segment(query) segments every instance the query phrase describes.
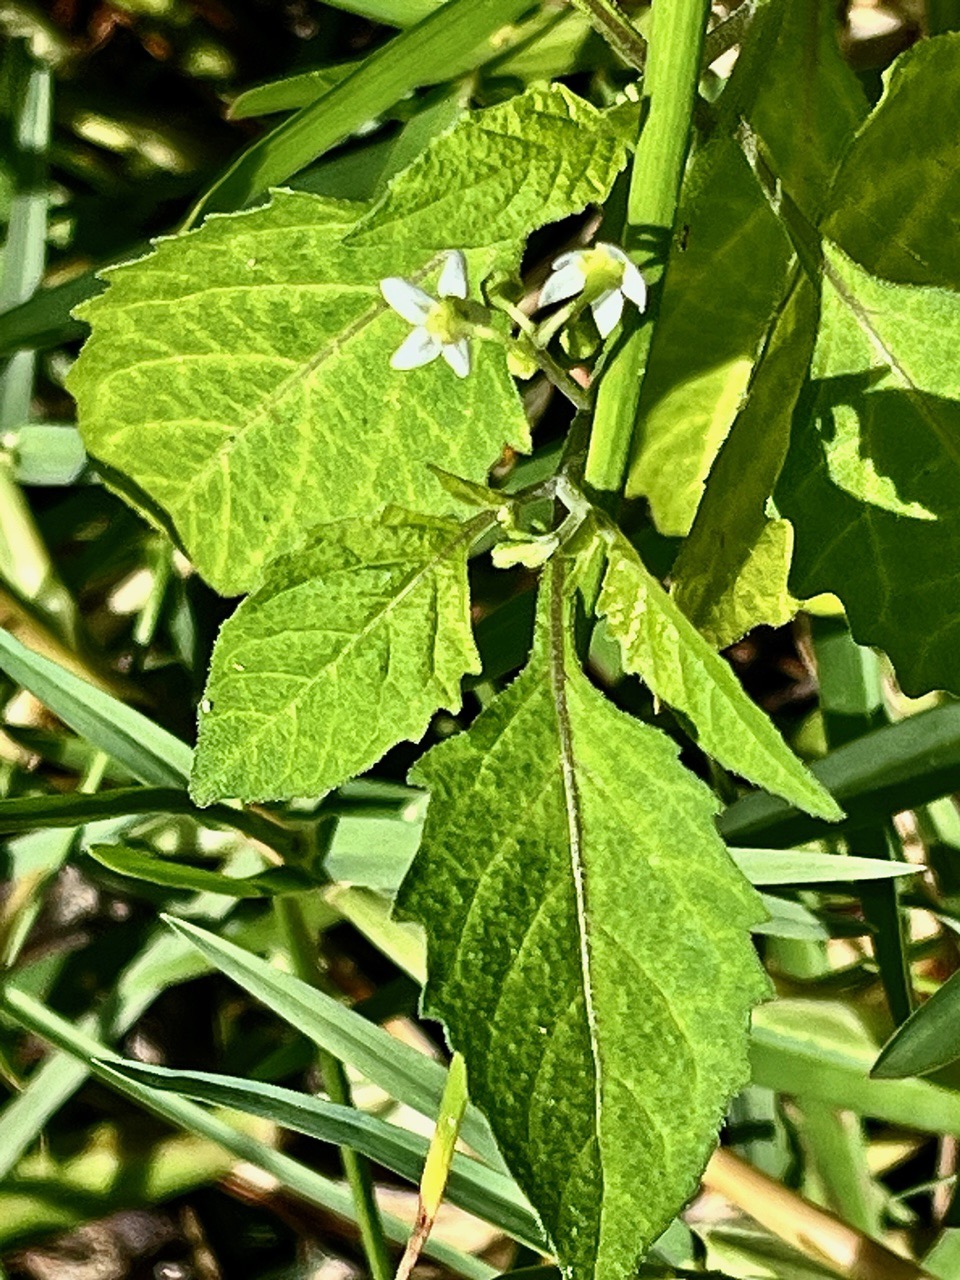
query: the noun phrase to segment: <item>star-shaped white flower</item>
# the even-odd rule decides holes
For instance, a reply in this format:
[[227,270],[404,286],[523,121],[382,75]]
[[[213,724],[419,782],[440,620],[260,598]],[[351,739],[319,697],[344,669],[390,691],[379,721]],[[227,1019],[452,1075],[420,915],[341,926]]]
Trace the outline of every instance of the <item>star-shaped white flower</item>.
[[561,255],[552,263],[553,271],[540,293],[540,306],[549,306],[569,299],[586,291],[589,296],[589,303],[598,332],[605,339],[621,320],[625,298],[634,303],[641,312],[646,308],[647,290],[643,275],[620,247],[607,243],[598,243],[594,248],[572,251]]
[[456,250],[448,252],[437,285],[438,300],[414,284],[400,277],[389,277],[380,281],[380,289],[389,306],[414,327],[390,360],[391,367],[400,370],[408,370],[424,365],[441,356],[458,377],[465,378],[471,372],[470,326],[456,302],[466,300],[468,292],[467,265],[463,252]]

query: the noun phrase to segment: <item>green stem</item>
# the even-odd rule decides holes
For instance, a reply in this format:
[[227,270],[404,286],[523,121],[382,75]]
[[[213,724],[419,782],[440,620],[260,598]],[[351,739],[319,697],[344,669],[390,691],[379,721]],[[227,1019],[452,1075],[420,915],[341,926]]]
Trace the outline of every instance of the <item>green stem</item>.
[[[382,1221],[375,1197],[372,1175],[366,1158],[346,1147],[341,1147],[341,1158],[354,1203],[363,1249],[372,1280],[391,1280],[393,1272]],[[312,938],[299,904],[292,895],[274,898],[274,908],[292,968],[297,977],[315,987],[321,987],[321,975]],[[352,1106],[353,1102],[349,1083],[342,1063],[326,1050],[318,1049],[318,1061],[325,1090],[332,1102],[344,1106]]]
[[[644,99],[647,110],[634,161],[628,201],[626,248],[634,255],[646,249],[645,275],[650,286],[659,285],[676,216],[680,188],[687,155],[710,0],[654,0],[644,85]],[[624,486],[651,329],[649,322],[640,326],[630,323],[600,382],[596,414],[588,454],[585,481],[593,489],[619,493]]]

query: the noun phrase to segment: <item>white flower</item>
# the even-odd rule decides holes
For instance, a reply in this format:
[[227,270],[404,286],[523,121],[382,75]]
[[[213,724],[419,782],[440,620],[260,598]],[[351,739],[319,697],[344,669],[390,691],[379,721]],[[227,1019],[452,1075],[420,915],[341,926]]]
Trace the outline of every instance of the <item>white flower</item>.
[[540,306],[549,306],[585,292],[599,333],[605,339],[621,320],[625,298],[634,303],[641,312],[646,308],[647,288],[642,275],[623,250],[609,243],[599,243],[593,248],[564,253],[553,262],[553,272],[546,282],[540,294]]
[[466,378],[471,370],[470,325],[457,303],[467,298],[468,288],[466,259],[461,251],[448,251],[437,285],[438,301],[420,288],[401,277],[389,277],[380,281],[380,290],[390,307],[415,327],[392,356],[390,363],[394,369],[406,370],[425,365],[441,355],[458,377]]

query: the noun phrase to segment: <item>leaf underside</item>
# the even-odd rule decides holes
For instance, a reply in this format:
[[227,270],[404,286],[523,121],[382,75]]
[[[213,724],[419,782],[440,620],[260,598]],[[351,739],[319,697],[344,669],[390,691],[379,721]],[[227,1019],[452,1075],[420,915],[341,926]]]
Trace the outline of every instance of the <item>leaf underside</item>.
[[423,1008],[446,1023],[452,1045],[467,1058],[471,1095],[487,1113],[508,1164],[536,1208],[568,1276],[618,1280],[631,1274],[636,1262],[694,1190],[730,1095],[746,1077],[745,1046],[749,1010],[767,989],[749,940],[749,926],[764,915],[758,898],[731,862],[713,827],[714,797],[676,760],[676,748],[663,734],[620,713],[585,679],[568,640],[563,565],[555,562],[545,576],[535,651],[527,671],[463,733],[430,751],[413,775],[432,792],[422,847],[399,892],[398,912],[427,930],[430,967]]

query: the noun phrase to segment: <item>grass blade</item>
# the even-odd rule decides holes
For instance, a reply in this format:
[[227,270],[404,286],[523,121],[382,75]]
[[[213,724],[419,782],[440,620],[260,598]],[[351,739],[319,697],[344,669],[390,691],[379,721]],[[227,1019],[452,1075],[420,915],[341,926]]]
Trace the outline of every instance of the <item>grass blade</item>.
[[[15,987],[9,986],[0,991],[0,1007],[22,1025],[50,1043],[84,1062],[89,1071],[104,1083],[174,1125],[219,1144],[241,1161],[248,1161],[266,1171],[301,1198],[352,1221],[353,1203],[347,1190],[280,1152],[237,1130],[196,1104],[146,1087],[126,1078],[106,1064],[115,1058],[109,1049]],[[495,1270],[449,1246],[433,1241],[426,1251],[466,1280],[488,1280]],[[384,1214],[384,1225],[391,1239],[403,1243],[409,1230],[404,1222]]]
[[731,855],[743,873],[755,886],[792,885],[883,880],[916,874],[926,869],[921,866],[875,858],[846,856],[804,851],[747,848],[730,850]]
[[234,877],[215,871],[178,862],[120,845],[92,845],[88,851],[91,857],[103,866],[119,875],[169,888],[217,894],[236,899],[252,899],[302,892],[314,886],[309,878],[294,868],[277,867],[258,874]]
[[0,631],[0,668],[34,695],[69,726],[107,754],[121,760],[140,781],[154,786],[185,789],[188,781],[192,754],[190,747],[137,711],[47,659],[31,651],[7,633]]
[[452,66],[462,70],[464,51],[475,47],[530,8],[532,0],[450,0],[422,21],[374,52],[346,79],[246,150],[193,208],[185,225],[190,227],[209,212],[235,210],[280,183],[342,141],[366,121],[376,118],[407,94],[420,87],[445,80]]
[[[111,1062],[106,1065],[126,1079],[203,1102],[244,1111],[323,1142],[350,1147],[415,1184],[420,1180],[429,1146],[427,1139],[355,1109],[274,1085],[209,1073],[173,1070],[135,1062]],[[455,1156],[448,1187],[450,1201],[537,1249],[548,1247],[533,1215],[515,1184],[507,1177],[464,1155]]]
[[960,972],[956,972],[922,1005],[914,1011],[885,1044],[870,1073],[874,1079],[897,1079],[926,1074],[948,1065],[960,1057]]
[[[383,1030],[316,989],[245,950],[185,920],[164,917],[176,931],[195,946],[216,967],[280,1017],[344,1063],[353,1068],[397,1099],[432,1119],[438,1114],[447,1074],[444,1067],[395,1039]],[[502,1168],[501,1158],[483,1115],[474,1107],[468,1107],[461,1134],[466,1142],[494,1167]]]

